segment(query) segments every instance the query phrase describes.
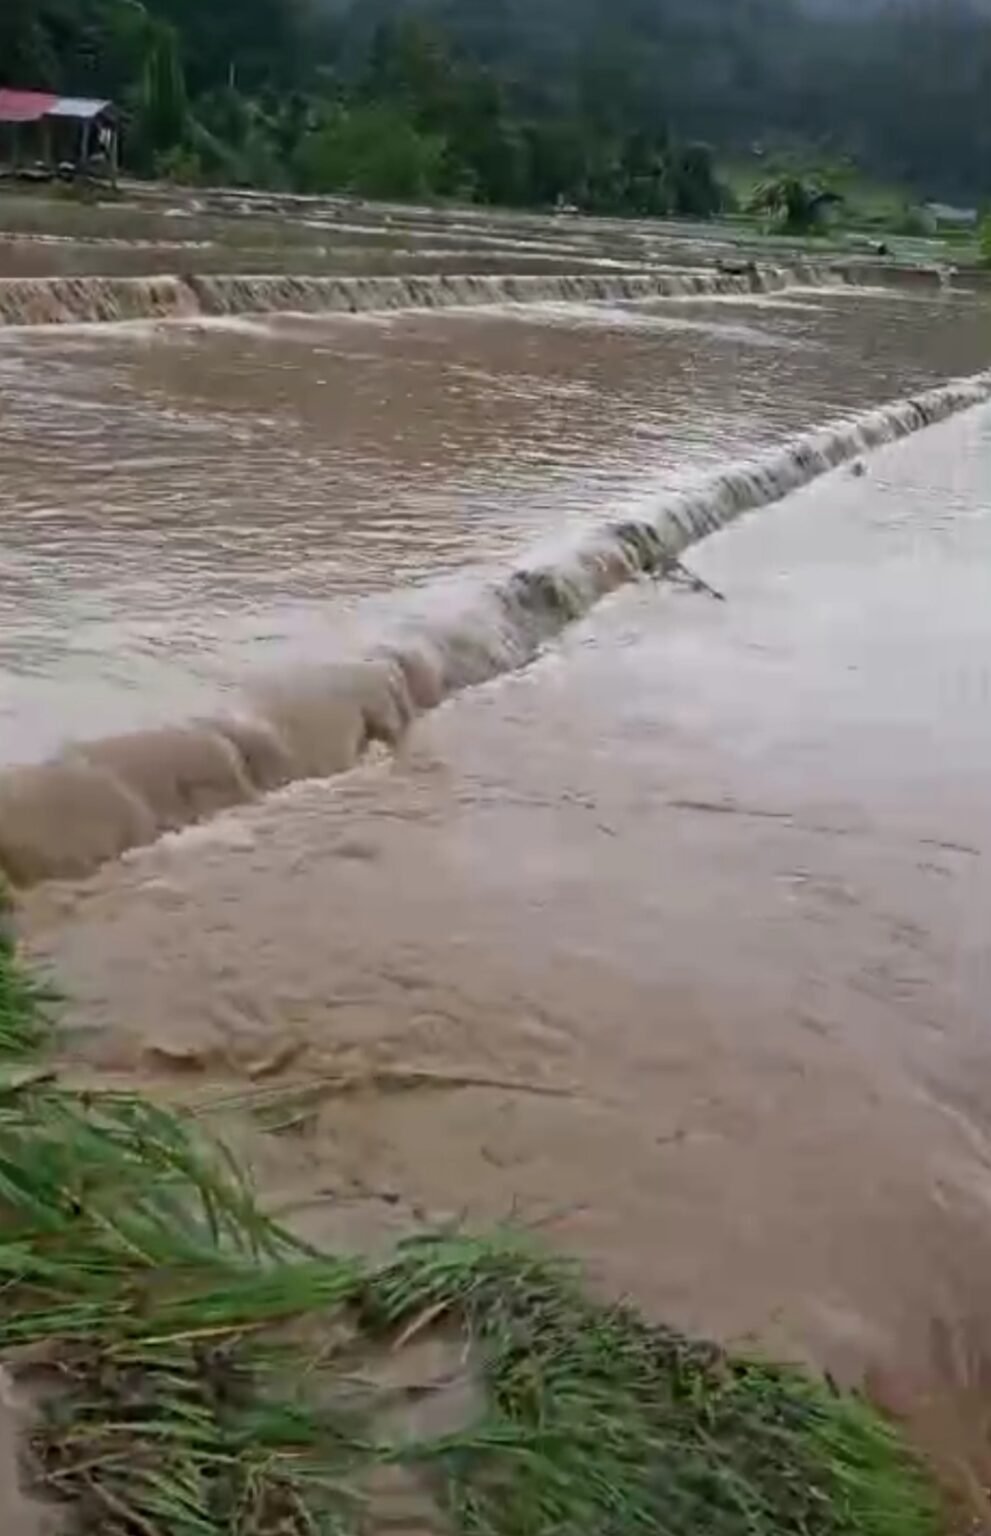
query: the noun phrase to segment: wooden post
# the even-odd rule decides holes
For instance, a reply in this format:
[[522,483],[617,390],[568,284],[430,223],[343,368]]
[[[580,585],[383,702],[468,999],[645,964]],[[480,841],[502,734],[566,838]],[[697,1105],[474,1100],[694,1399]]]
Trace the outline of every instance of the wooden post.
[[86,118],[82,124],[80,143],[80,158],[77,169],[82,176],[86,174],[90,156],[90,140],[92,125],[92,119]]
[[110,158],[112,187],[116,190],[118,185],[120,149],[119,124],[115,121],[111,126]]

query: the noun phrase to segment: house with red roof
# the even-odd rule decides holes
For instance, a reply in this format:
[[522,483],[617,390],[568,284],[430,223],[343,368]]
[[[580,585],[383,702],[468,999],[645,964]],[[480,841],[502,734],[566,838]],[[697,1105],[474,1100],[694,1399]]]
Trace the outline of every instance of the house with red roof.
[[39,179],[55,177],[99,176],[116,181],[119,159],[119,116],[112,102],[103,99],[64,96],[40,91],[0,88],[0,166],[10,174]]

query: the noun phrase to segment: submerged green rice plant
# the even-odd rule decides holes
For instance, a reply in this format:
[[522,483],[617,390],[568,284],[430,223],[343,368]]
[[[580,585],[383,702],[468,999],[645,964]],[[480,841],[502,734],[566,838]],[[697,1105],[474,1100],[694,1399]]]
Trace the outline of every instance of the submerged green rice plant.
[[[357,1536],[375,1528],[367,1477],[376,1466],[400,1470],[434,1492],[440,1528],[480,1536],[935,1536],[936,1504],[924,1477],[893,1431],[867,1406],[789,1370],[740,1359],[586,1298],[570,1272],[509,1239],[427,1238],[404,1245],[383,1265],[308,1252],[261,1213],[232,1160],[188,1117],[131,1095],[66,1091],[31,1059],[46,1039],[44,1001],[5,946],[0,949],[0,1346],[7,1368],[44,1386],[33,1443],[36,1484],[68,1506],[69,1532],[98,1536]],[[353,1369],[363,1350],[400,1350],[439,1325],[459,1333],[484,1406],[473,1422],[455,1432],[414,1441],[386,1433],[373,1395],[354,1396]]]
[[16,961],[12,928],[12,908],[9,890],[0,875],[0,1071],[9,1063],[33,1055],[49,1040],[50,1028],[46,1007],[51,998]]
[[924,1476],[895,1433],[863,1401],[838,1394],[795,1371],[737,1358],[662,1327],[650,1326],[628,1307],[605,1308],[585,1298],[568,1267],[549,1262],[511,1240],[413,1242],[370,1279],[365,1295],[370,1325],[400,1327],[419,1315],[452,1314],[461,1321],[487,1388],[488,1415],[472,1432],[421,1448],[440,1476],[460,1529],[472,1536],[540,1536],[560,1532],[623,1536],[649,1532],[675,1536],[783,1536],[929,1536],[938,1529],[937,1508]]

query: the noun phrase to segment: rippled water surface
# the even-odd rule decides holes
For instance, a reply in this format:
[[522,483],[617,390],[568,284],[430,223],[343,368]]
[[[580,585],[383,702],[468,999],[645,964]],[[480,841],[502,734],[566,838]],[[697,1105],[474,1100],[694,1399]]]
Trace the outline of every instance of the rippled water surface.
[[944,301],[846,292],[661,303],[638,307],[549,305],[505,310],[343,317],[9,331],[0,338],[0,750],[7,761],[47,755],[64,740],[189,715],[265,668],[319,661],[377,631],[394,612],[445,600],[436,583],[641,506],[705,466],[739,457],[832,417],[979,367],[991,354],[991,312],[960,295]]
[[586,1257],[600,1281],[687,1325],[772,1344],[869,1384],[950,1459],[982,1463],[989,1332],[991,1063],[987,1037],[991,694],[988,684],[991,416],[985,408],[878,453],[863,478],[844,471],[715,537],[692,560],[726,601],[648,586],[618,593],[531,669],[465,695],[416,726],[396,759],[323,784],[306,785],[138,854],[83,885],[42,888],[28,903],[29,934],[73,992],[78,1054],[102,1070],[153,1081],[174,1070],[176,1086],[276,1072],[299,1137],[261,1157],[266,1182],[316,1233],[339,1235],[342,1212],[408,1210],[538,1222],[549,1237]]
[[[615,543],[597,568],[605,601],[564,627],[570,588],[546,579],[607,522],[646,516],[672,488],[720,484],[716,471],[782,444],[782,487],[812,473],[800,433],[991,365],[991,307],[932,290],[808,287],[727,297],[87,326],[0,328],[0,760],[33,765],[72,740],[98,742],[55,765],[0,773],[0,853],[33,837],[80,853],[69,874],[203,810],[244,802],[77,879],[45,881],[23,897],[24,936],[72,999],[64,1048],[67,1071],[209,1101],[247,1088],[277,1097],[279,1137],[233,1126],[271,1201],[314,1239],[360,1242],[431,1220],[523,1220],[589,1264],[594,1282],[682,1325],[809,1360],[869,1389],[910,1422],[949,1472],[988,1485],[987,1384],[991,1376],[991,1052],[988,1041],[991,784],[991,406],[982,404],[851,462],[861,438],[836,431],[844,465],[687,552],[710,590],[632,580]],[[145,256],[217,270],[212,252],[282,250],[282,267],[376,263],[566,271],[714,258],[696,233],[320,204],[286,218],[231,196],[207,204],[78,210],[66,251],[30,204],[0,244],[0,273],[144,270]],[[264,679],[305,781],[263,796],[265,739],[137,729],[239,708]],[[383,638],[477,607],[479,631],[461,633],[438,682],[429,645],[402,677],[420,705],[487,677],[410,722],[397,707]],[[492,576],[526,567],[517,595],[553,610],[555,625],[515,651]],[[98,838],[110,782],[131,823],[116,846]],[[380,649],[356,704],[344,660]],[[225,773],[237,780],[227,800],[208,799]]]

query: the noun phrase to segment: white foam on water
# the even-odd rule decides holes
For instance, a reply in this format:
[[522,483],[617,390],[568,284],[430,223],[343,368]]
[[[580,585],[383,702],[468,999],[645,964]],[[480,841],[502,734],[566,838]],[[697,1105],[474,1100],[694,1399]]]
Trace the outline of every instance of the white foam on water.
[[492,574],[455,592],[444,588],[401,627],[386,627],[356,659],[292,670],[251,688],[237,714],[78,744],[47,763],[0,772],[0,868],[15,885],[86,874],[106,860],[301,779],[325,776],[352,768],[372,747],[395,748],[412,719],[458,691],[527,664],[556,635],[608,593],[645,574],[662,574],[686,547],[745,513],[778,500],[843,463],[991,398],[990,372],[955,381],[819,428],[752,459],[737,462],[641,503],[635,514],[606,524],[573,543]]
[[465,274],[381,276],[310,276],[256,274],[117,277],[92,276],[0,279],[0,324],[24,326],[114,322],[146,319],[236,316],[264,312],[341,313],[515,303],[588,301],[633,302],[649,299],[774,292],[798,285],[843,283],[843,273],[802,263],[789,267],[749,267],[740,271],[670,269],[647,272],[569,274],[565,275]]

